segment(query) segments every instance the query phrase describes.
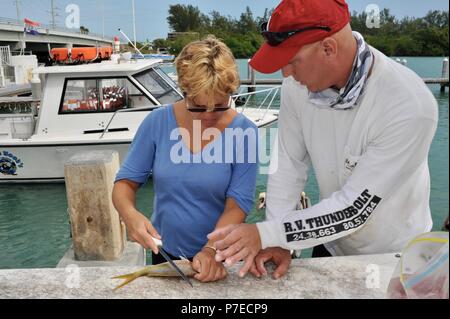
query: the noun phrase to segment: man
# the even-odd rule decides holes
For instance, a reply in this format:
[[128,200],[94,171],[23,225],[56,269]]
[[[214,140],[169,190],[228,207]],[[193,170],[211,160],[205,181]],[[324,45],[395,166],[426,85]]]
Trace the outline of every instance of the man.
[[[276,279],[287,273],[291,258],[289,251],[315,247],[314,256],[336,256],[398,252],[415,236],[433,228],[429,205],[430,181],[427,159],[429,150],[437,125],[437,103],[425,84],[415,73],[387,57],[374,48],[367,45],[361,35],[351,30],[349,9],[344,0],[283,0],[275,10],[269,22],[262,26],[265,43],[250,62],[253,68],[264,73],[271,73],[281,69],[285,79],[282,86],[277,150],[273,155],[271,164],[278,169],[269,177],[267,195],[267,221],[253,225],[234,225],[209,234],[209,239],[216,242],[216,260],[231,265],[241,260],[245,261],[239,275],[244,276],[249,270],[256,276],[267,274],[264,263],[271,260],[278,266],[273,274]],[[307,209],[299,211],[299,194],[304,190],[310,163],[314,168],[320,190],[321,202]]]

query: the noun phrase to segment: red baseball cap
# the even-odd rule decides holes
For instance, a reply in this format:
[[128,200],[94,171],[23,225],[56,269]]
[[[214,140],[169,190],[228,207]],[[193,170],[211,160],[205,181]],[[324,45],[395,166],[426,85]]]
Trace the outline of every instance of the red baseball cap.
[[332,35],[338,32],[349,23],[351,18],[348,6],[345,0],[283,0],[276,8],[267,24],[266,31],[275,32],[287,32],[310,27],[328,27],[328,30],[320,29],[312,29],[298,33],[288,38],[277,46],[272,46],[266,42],[262,46],[250,61],[250,66],[257,71],[263,73],[274,73],[286,65],[293,58],[303,45],[314,43]]

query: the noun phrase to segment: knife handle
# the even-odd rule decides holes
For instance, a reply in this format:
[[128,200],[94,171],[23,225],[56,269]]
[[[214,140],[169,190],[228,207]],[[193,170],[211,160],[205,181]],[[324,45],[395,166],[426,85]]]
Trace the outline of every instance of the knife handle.
[[157,246],[157,247],[161,247],[163,246],[162,241],[156,238],[155,239],[152,235],[153,242],[154,241]]

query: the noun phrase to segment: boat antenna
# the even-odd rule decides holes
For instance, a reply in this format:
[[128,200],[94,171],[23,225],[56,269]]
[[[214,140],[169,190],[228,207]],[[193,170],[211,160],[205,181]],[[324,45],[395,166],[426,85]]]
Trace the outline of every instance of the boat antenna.
[[135,0],[132,0],[132,7],[133,23],[134,40],[134,45],[137,46],[137,42],[136,29],[136,23],[135,6]]
[[144,58],[145,57],[142,53],[136,46],[123,31],[119,28],[118,31],[127,39],[128,43],[132,43],[131,44],[136,51],[140,55]]

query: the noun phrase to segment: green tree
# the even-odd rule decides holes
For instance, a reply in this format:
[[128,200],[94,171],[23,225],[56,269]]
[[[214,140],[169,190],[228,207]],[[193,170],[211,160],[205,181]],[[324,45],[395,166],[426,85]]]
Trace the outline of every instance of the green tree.
[[198,40],[198,37],[194,35],[188,35],[184,36],[178,37],[175,40],[167,41],[167,46],[172,54],[179,54],[184,47],[191,42]]
[[427,25],[428,26],[433,26],[441,28],[448,27],[449,21],[449,17],[448,12],[444,12],[437,10],[433,10],[435,11],[429,11],[425,17],[423,19]]
[[210,22],[210,30],[216,30],[220,32],[230,32],[232,27],[232,23],[231,22],[228,18],[223,16],[217,11],[212,11],[210,14],[211,17]]
[[258,32],[258,27],[257,23],[253,17],[253,14],[250,8],[247,6],[245,12],[241,14],[240,19],[237,25],[238,26],[238,30],[237,31],[244,34],[247,33]]
[[421,51],[421,47],[416,45],[416,41],[410,36],[408,35],[398,37],[392,45],[392,50],[391,55],[396,56],[414,56],[419,55]]
[[[365,38],[368,43],[390,56],[448,56],[449,52],[448,27],[449,21],[449,11],[431,11],[421,18],[405,17],[399,20],[387,9],[383,9],[380,13],[380,28],[367,28],[367,12],[360,13],[353,11],[351,19],[351,23],[353,30],[360,32]],[[206,15],[202,14],[198,8],[190,5],[170,5],[168,21],[172,30],[180,32],[191,31],[198,32],[201,38],[209,34],[213,34],[224,41],[231,49],[236,58],[248,58],[254,55],[263,42],[259,29],[262,22],[267,21],[272,14],[273,10],[266,9],[262,17],[255,17],[249,7],[236,19],[230,16],[223,16],[217,11],[213,11]],[[171,53],[178,54],[187,43],[197,39],[190,36],[184,36],[172,41],[163,40],[156,46],[163,47],[170,47]]]
[[204,26],[205,22],[208,21],[208,17],[201,13],[199,9],[191,5],[171,5],[169,8],[169,15],[167,18],[167,20],[171,29],[176,32],[182,32],[195,31]]

